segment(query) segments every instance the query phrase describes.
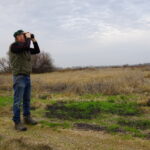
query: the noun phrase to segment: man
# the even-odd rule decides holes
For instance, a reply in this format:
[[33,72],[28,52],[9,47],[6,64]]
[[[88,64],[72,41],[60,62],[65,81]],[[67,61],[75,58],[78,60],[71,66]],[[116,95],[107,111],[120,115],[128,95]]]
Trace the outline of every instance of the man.
[[[33,34],[29,33],[30,32],[25,32],[22,30],[18,30],[18,31],[14,33],[15,41],[15,42],[10,45],[9,54],[10,63],[12,68],[13,78],[14,99],[13,108],[13,120],[15,124],[15,129],[19,131],[26,131],[27,129],[23,124],[21,121],[20,116],[20,110],[22,99],[23,101],[23,115],[24,123],[33,125],[37,124],[37,122],[31,118],[30,108],[31,88],[30,74],[32,70],[31,58],[31,54],[32,55],[40,53],[40,50],[37,42]],[[34,47],[35,48],[30,48],[30,44],[32,40]]]

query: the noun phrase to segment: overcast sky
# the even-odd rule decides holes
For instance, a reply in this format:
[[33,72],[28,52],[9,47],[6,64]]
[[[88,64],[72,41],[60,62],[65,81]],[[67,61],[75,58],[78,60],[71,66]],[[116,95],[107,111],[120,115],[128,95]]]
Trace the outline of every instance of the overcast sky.
[[16,30],[21,29],[25,31],[33,32],[36,36],[42,51],[49,52],[54,60],[55,65],[60,67],[83,66],[119,65],[126,64],[146,63],[150,61],[150,0],[0,0],[0,57],[5,56],[9,46],[14,41],[13,34]]

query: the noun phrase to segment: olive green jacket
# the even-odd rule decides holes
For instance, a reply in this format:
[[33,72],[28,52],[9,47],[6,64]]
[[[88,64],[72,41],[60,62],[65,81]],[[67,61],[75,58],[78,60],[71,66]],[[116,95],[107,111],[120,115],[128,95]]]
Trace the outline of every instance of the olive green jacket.
[[24,74],[29,75],[32,71],[32,66],[31,55],[36,54],[40,52],[40,50],[38,46],[38,43],[37,42],[33,42],[34,48],[30,48],[30,45],[28,45],[28,47],[23,46],[18,48],[18,44],[16,47],[16,42],[15,42],[11,44],[9,50],[8,55],[9,53],[9,59],[12,70],[13,75],[22,74]]

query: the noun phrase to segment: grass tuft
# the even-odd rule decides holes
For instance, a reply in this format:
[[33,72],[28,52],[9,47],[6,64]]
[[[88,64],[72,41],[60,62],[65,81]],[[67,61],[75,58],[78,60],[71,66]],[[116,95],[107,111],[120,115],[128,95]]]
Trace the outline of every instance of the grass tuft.
[[126,126],[133,127],[139,129],[144,129],[142,130],[146,129],[149,129],[150,127],[150,120],[140,120],[142,119],[138,120],[134,120],[124,119],[119,119],[118,122],[118,124]]

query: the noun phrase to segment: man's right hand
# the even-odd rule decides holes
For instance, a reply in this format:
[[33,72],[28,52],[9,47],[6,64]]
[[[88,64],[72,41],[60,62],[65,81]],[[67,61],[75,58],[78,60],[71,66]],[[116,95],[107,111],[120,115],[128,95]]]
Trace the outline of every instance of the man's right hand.
[[31,38],[31,33],[27,32],[28,33],[25,33],[26,38]]

